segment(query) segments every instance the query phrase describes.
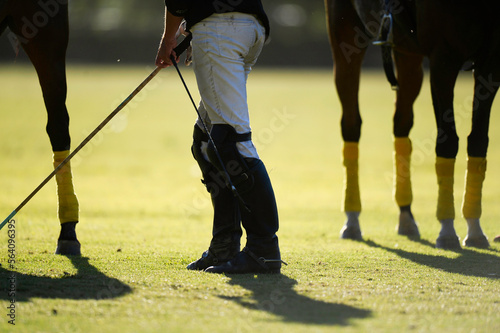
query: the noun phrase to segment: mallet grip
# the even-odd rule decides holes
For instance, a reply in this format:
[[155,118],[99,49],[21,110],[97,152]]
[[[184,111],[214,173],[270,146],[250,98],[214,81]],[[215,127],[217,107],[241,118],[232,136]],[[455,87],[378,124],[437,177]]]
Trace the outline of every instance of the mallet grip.
[[175,52],[177,56],[179,56],[189,47],[192,37],[192,36],[193,35],[189,34],[175,47],[173,51]]

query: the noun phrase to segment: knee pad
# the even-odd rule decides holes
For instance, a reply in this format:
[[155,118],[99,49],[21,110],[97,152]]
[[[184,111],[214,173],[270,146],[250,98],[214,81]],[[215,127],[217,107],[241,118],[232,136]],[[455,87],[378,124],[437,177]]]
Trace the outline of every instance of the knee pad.
[[208,192],[215,195],[219,193],[220,189],[225,187],[225,182],[223,176],[221,177],[219,172],[215,166],[209,161],[205,157],[202,151],[202,146],[203,142],[208,143],[208,135],[201,130],[197,125],[194,125],[193,138],[193,143],[191,147],[191,151],[194,158],[197,162],[199,166],[202,173],[202,182],[206,187]]
[[238,134],[232,126],[225,124],[216,124],[212,126],[211,135],[213,141],[208,144],[207,154],[211,163],[221,172],[227,172],[233,185],[239,190],[245,188],[251,187],[252,179],[251,175],[249,172],[250,168],[245,158],[240,153],[236,145],[237,142],[250,141],[251,139],[251,133]]
[[208,135],[201,130],[197,125],[194,125],[193,136],[193,142],[191,147],[191,151],[194,158],[197,162],[201,170],[204,177],[213,169],[213,165],[208,161],[205,158],[202,152],[202,146],[203,142],[208,143]]

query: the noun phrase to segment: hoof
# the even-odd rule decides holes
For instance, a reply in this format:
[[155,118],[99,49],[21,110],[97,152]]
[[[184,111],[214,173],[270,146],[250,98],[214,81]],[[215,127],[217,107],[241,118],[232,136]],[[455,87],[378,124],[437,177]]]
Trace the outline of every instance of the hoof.
[[450,235],[452,236],[439,236],[436,241],[436,248],[451,250],[461,249],[460,242],[458,236],[454,235]]
[[78,240],[58,240],[57,248],[56,249],[55,254],[62,255],[81,256],[81,246]]
[[362,235],[361,231],[359,227],[345,226],[341,229],[340,234],[340,238],[342,239],[361,240],[362,240]]
[[494,242],[500,242],[500,235],[498,237],[497,235],[494,239]]
[[490,245],[488,240],[486,236],[483,235],[476,237],[468,237],[467,235],[463,242],[463,245],[467,247],[471,247],[480,248],[484,249],[489,248]]
[[397,230],[398,234],[412,238],[420,239],[420,235],[418,227],[411,213],[407,212],[401,212],[399,219],[399,224]]

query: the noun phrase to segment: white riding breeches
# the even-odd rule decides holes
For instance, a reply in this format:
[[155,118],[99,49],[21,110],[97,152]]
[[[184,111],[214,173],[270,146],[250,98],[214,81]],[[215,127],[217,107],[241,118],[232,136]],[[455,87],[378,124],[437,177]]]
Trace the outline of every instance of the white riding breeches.
[[[247,79],[252,67],[258,59],[265,41],[265,29],[254,16],[246,14],[233,12],[235,13],[214,14],[191,27],[193,55],[193,66],[201,99],[198,112],[210,131],[212,124],[227,124],[232,126],[239,134],[251,132],[246,87]],[[259,158],[255,147],[251,141],[237,142],[237,148],[243,157]],[[199,118],[196,123],[203,129]]]

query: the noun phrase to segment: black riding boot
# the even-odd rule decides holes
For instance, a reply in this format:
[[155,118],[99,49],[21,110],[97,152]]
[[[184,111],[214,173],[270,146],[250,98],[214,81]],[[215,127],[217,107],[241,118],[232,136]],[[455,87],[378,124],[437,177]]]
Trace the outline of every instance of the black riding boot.
[[200,167],[204,179],[202,180],[211,196],[214,213],[212,235],[212,239],[210,243],[209,249],[202,254],[201,258],[189,264],[186,269],[195,270],[204,270],[210,266],[222,264],[235,257],[240,250],[240,241],[242,234],[240,212],[237,200],[229,189],[225,185],[224,181],[215,167],[202,156],[201,149],[201,143],[209,140],[196,124],[193,135],[194,139],[192,148],[192,152]]
[[222,265],[215,265],[206,269],[205,272],[234,274],[249,273],[280,273],[281,265],[281,259],[278,241],[277,233],[279,225],[277,208],[273,189],[266,169],[262,161],[257,159],[245,159],[249,170],[245,173],[249,178],[236,186],[238,192],[248,209],[240,207],[242,218],[242,223],[247,235],[247,240],[245,248],[233,259]]
[[[210,243],[209,249],[205,251],[199,259],[189,264],[187,268],[191,270],[205,270],[208,266],[219,265],[235,257],[240,250],[240,239],[242,235],[242,230],[240,224],[240,217],[238,203],[230,190],[224,187],[217,191],[211,190],[211,196],[214,213],[212,235],[212,239]],[[206,176],[205,181],[209,178]]]

